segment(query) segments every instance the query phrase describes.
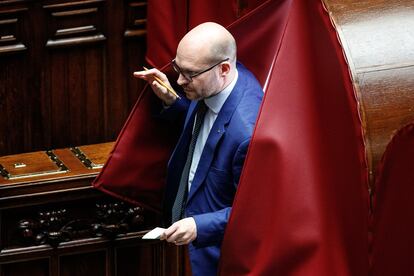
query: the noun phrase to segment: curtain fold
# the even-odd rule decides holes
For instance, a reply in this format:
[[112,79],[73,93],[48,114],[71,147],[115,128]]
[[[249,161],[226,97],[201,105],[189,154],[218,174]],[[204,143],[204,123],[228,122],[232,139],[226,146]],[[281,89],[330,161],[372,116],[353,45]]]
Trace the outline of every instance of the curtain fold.
[[[254,41],[242,43],[258,46],[280,40],[280,45],[275,49],[273,63],[266,78],[265,96],[250,147],[223,242],[220,269],[221,275],[368,275],[368,197],[365,159],[360,120],[357,111],[357,105],[345,60],[334,29],[320,1],[289,0],[280,5],[270,3],[250,20],[250,26],[262,26],[254,29],[239,25],[247,33],[255,32]],[[286,24],[280,27],[282,31],[261,35],[274,26],[270,21]],[[250,59],[258,57],[265,52],[252,47]]]
[[414,214],[412,204],[413,200],[414,188],[414,121],[397,132],[387,147],[377,171],[378,175],[376,183],[376,196],[373,220],[374,233],[372,249],[372,271],[371,275],[385,275],[389,276],[394,275],[414,275],[414,267],[413,263],[414,249],[414,238],[413,234],[414,228]]

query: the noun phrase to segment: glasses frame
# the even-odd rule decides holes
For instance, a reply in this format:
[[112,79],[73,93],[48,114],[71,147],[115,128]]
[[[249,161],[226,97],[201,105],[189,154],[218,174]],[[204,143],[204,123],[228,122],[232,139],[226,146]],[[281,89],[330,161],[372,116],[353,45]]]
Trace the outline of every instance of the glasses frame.
[[181,68],[176,64],[175,60],[174,58],[171,62],[171,64],[173,68],[177,73],[182,75],[188,82],[192,82],[194,78],[213,69],[213,68],[222,63],[229,60],[229,57],[218,62],[204,70],[200,71],[190,75],[185,74]]

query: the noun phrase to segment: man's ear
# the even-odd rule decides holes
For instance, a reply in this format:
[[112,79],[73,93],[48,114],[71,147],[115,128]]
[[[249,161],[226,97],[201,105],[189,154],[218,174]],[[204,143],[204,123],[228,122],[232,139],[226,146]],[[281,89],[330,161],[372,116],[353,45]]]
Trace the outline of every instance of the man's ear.
[[225,76],[230,73],[231,66],[229,62],[223,62],[221,65],[221,76]]

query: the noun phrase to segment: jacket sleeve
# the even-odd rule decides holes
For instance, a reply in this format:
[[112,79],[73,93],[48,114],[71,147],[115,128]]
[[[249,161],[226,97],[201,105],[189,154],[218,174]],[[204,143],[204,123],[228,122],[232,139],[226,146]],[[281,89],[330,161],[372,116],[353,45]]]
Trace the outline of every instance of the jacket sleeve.
[[[224,233],[231,211],[231,207],[229,207],[213,212],[205,213],[193,216],[197,227],[197,237],[193,244],[196,247],[203,247],[221,244],[223,239]],[[229,185],[234,185],[237,187],[244,162],[246,156],[250,138],[248,138],[240,144],[233,159],[232,165],[233,183],[229,183]]]
[[176,121],[177,119],[181,119],[186,114],[189,104],[190,106],[190,101],[183,97],[181,99],[177,99],[171,106],[168,106],[160,105],[157,116],[163,119],[170,121]]

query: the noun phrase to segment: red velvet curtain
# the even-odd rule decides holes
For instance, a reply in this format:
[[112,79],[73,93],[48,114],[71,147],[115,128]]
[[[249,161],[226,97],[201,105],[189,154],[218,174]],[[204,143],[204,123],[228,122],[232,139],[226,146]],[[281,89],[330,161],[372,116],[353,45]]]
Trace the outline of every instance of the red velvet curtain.
[[175,55],[176,48],[180,40],[185,34],[189,30],[201,23],[209,21],[216,22],[226,27],[242,15],[244,15],[267,0],[211,0],[207,1],[201,0],[149,0],[148,5],[147,28],[148,32],[147,41],[148,50],[147,55],[147,61],[152,65],[156,67],[161,68],[170,62]]
[[374,232],[372,262],[372,271],[371,275],[379,276],[406,275],[414,275],[414,266],[413,262],[414,250],[414,215],[413,208],[414,182],[414,123],[411,123],[398,132],[387,147],[378,170],[379,174],[376,185],[376,200],[374,216]]
[[[262,44],[280,41],[273,54],[267,53],[267,60],[273,60],[267,80],[266,92],[225,235],[221,259],[221,275],[368,275],[368,250],[367,233],[368,201],[366,175],[361,127],[357,112],[357,106],[346,63],[334,29],[320,1],[287,0],[280,5],[270,3],[259,13],[250,18],[250,26],[261,26],[253,30],[240,25],[247,33],[255,32],[251,44],[260,48],[250,47],[250,61],[254,62],[267,52],[260,51]],[[257,39],[268,28],[274,28],[274,21],[284,25],[279,27],[283,32],[276,31]],[[242,39],[249,40],[250,36],[245,35]]]
[[148,85],[137,101],[131,113],[119,135],[112,151],[108,159],[100,173],[92,184],[96,188],[115,197],[133,204],[139,205],[151,210],[159,212],[162,210],[162,201],[166,171],[167,162],[169,157],[178,137],[178,132],[176,127],[172,124],[156,117],[154,107],[158,106],[156,97],[150,90]]

